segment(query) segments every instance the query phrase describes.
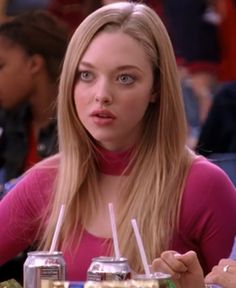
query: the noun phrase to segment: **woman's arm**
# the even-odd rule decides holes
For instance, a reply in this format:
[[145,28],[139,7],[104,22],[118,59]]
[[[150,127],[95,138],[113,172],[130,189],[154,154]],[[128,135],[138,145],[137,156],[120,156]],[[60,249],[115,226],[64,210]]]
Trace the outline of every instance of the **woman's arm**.
[[41,173],[35,170],[24,176],[20,181],[0,202],[0,265],[15,257],[19,253],[23,251],[34,243],[45,209],[48,202],[48,198],[51,192],[50,187],[53,179],[47,178],[48,171]]
[[200,157],[193,165],[189,174],[182,200],[182,205],[181,209],[179,230],[170,249],[177,251],[182,254],[190,250],[195,251],[201,264],[205,275],[209,273],[216,264],[223,258],[228,258],[233,245],[234,238],[236,234],[236,222],[233,220],[236,219],[236,190],[232,183],[227,176],[221,169]]

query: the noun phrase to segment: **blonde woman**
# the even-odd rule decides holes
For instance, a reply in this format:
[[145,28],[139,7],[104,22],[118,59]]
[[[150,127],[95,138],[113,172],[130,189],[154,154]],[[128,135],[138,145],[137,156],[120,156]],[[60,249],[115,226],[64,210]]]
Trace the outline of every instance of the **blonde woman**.
[[60,235],[58,248],[63,252],[67,267],[67,280],[85,280],[88,267],[93,257],[104,255],[113,255],[113,249],[108,211],[108,203],[113,202],[116,218],[121,255],[127,257],[132,268],[136,273],[142,273],[143,269],[130,223],[131,218],[136,218],[150,263],[165,250],[170,248],[182,252],[194,249],[198,254],[206,274],[218,260],[229,253],[236,231],[236,221],[229,221],[236,218],[236,193],[234,187],[225,173],[202,157],[198,157],[186,147],[186,124],[177,70],[173,50],[166,30],[156,13],[143,4],[120,2],[104,6],[91,14],[84,20],[75,32],[68,47],[61,76],[58,101],[59,154],[39,164],[31,170],[5,198],[0,204],[0,229],[0,264],[12,257],[18,252],[32,243],[39,243],[38,249],[49,249],[61,205],[65,204],[65,217]]

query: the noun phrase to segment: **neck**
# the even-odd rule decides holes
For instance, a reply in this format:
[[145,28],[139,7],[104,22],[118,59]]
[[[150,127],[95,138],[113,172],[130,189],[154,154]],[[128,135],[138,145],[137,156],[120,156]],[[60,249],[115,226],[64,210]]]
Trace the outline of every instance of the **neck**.
[[130,148],[124,151],[110,151],[100,146],[96,146],[96,151],[98,162],[100,172],[109,175],[117,176],[122,175],[130,162],[130,161],[132,157],[133,147]]

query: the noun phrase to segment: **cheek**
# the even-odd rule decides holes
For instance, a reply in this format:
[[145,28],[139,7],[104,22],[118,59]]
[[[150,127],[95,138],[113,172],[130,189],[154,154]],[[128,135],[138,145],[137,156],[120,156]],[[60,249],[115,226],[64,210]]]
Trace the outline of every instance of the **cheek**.
[[85,94],[84,96],[84,92],[83,94],[80,89],[79,90],[77,86],[75,86],[74,93],[74,101],[78,117],[80,118],[84,113],[85,111],[85,109],[88,103],[88,99],[87,98]]
[[20,72],[17,74],[12,74],[4,75],[4,77],[1,77],[0,84],[0,85],[5,91],[11,98],[23,98],[27,96],[32,88],[33,84],[32,80],[27,76],[29,75],[25,75],[24,72]]
[[[151,96],[144,93],[142,94],[143,93],[138,94],[137,92],[136,97],[135,96],[132,100],[130,99],[128,100],[125,106],[126,106],[128,110],[129,107],[131,113],[138,114],[142,115],[146,113],[145,112],[151,101]],[[147,96],[142,96],[145,95]],[[127,98],[129,98],[128,96]],[[131,106],[131,110],[130,108]]]
[[22,62],[22,66],[20,68],[19,65],[17,65],[10,70],[7,76],[8,83],[9,82],[13,82],[15,87],[15,89],[20,89],[18,90],[24,91],[25,89],[25,93],[31,88],[34,82],[33,81],[31,74],[27,65],[27,63]]
[[22,75],[22,76],[15,79],[14,83],[15,89],[18,91],[16,92],[20,101],[20,99],[24,100],[28,100],[27,99],[32,93],[33,90],[34,92],[34,83],[30,77],[27,76],[29,75]]
[[127,122],[128,123],[132,125],[132,126],[137,124],[142,121],[146,111],[149,104],[149,101],[144,100],[144,101],[140,99],[139,101],[128,101],[125,103],[124,104],[121,110],[122,110],[121,116],[123,119],[123,123],[125,126]]

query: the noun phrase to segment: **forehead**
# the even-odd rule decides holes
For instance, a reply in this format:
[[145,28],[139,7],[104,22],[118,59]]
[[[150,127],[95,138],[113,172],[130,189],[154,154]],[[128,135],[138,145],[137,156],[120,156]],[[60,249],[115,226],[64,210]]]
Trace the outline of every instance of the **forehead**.
[[13,46],[16,46],[16,44],[10,39],[2,35],[0,35],[0,48],[7,49]]
[[3,36],[0,36],[0,52],[1,56],[6,55],[21,54],[25,54],[24,51],[24,50],[21,46],[16,43],[15,43],[9,39]]
[[122,63],[127,65],[132,64],[144,66],[148,66],[152,64],[143,46],[140,42],[129,35],[121,31],[117,30],[118,31],[103,31],[96,35],[93,39],[81,58],[81,62],[91,62],[98,63],[100,62],[104,64],[107,62],[110,62],[110,64]]

